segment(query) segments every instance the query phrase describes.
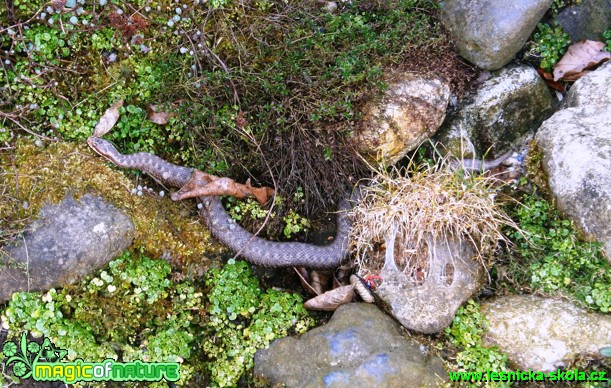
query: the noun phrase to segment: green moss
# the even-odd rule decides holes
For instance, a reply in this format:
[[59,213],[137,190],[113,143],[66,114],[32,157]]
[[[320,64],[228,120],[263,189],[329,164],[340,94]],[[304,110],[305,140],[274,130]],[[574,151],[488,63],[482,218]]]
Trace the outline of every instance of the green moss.
[[205,269],[208,264],[202,256],[202,252],[212,255],[216,252],[221,252],[225,249],[213,242],[205,225],[193,211],[195,205],[190,201],[175,203],[166,196],[162,198],[155,194],[139,196],[133,195],[131,191],[140,181],[127,177],[122,171],[118,171],[92,152],[86,145],[77,145],[66,143],[51,143],[45,148],[40,148],[29,142],[20,142],[10,163],[4,155],[2,165],[15,167],[4,171],[0,175],[0,186],[2,190],[0,205],[0,217],[5,233],[22,231],[37,215],[44,203],[59,203],[68,193],[77,198],[88,192],[100,195],[128,215],[135,225],[135,234],[134,245],[140,247],[142,253],[152,257],[160,257],[169,253],[176,265],[195,265]]
[[[342,4],[337,13],[329,13],[317,2],[296,3],[255,1],[251,8],[234,1],[219,1],[177,10],[177,3],[169,0],[133,1],[111,1],[105,6],[92,3],[49,14],[46,3],[16,2],[22,27],[0,37],[0,48],[10,53],[0,68],[0,86],[8,89],[1,110],[12,115],[0,132],[0,140],[14,141],[16,133],[25,134],[19,124],[37,134],[69,140],[82,140],[88,136],[107,107],[121,99],[125,100],[125,111],[111,136],[122,152],[146,150],[179,163],[240,179],[253,175],[269,186],[274,180],[288,200],[302,186],[306,200],[290,204],[305,215],[321,209],[344,194],[344,187],[337,184],[337,175],[355,176],[359,166],[347,143],[363,102],[385,88],[385,68],[443,72],[459,91],[466,84],[465,71],[433,17],[437,2],[422,0],[404,0],[393,3]],[[176,114],[165,127],[150,123],[144,114],[150,104],[165,105]],[[0,14],[0,24],[13,25],[5,11]],[[30,19],[37,11],[46,11],[45,20]]]

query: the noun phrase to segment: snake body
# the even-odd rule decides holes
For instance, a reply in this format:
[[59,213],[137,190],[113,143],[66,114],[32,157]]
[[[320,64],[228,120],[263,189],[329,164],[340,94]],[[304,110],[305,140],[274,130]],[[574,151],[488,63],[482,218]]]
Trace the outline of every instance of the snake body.
[[499,166],[509,158],[514,153],[511,149],[500,156],[493,160],[489,161],[475,158],[473,159],[469,159],[455,160],[450,163],[450,169],[455,170],[459,170],[468,171],[473,173],[477,173],[484,172],[491,170]]
[[[285,267],[296,266],[317,269],[330,269],[339,267],[347,254],[351,222],[347,212],[350,208],[349,200],[343,200],[338,208],[336,236],[332,243],[322,246],[297,242],[274,242],[255,236],[235,222],[225,210],[218,196],[198,197],[203,205],[200,210],[200,214],[205,220],[212,234],[220,241],[249,262],[266,267]],[[86,140],[92,149],[118,167],[142,170],[163,184],[179,188],[188,184],[194,169],[176,165],[148,153],[122,154],[108,141],[93,136]],[[451,167],[476,172],[484,171],[497,167],[512,154],[509,152],[492,161],[485,161],[477,159],[471,159],[455,162]],[[358,196],[358,189],[352,194]]]
[[[253,264],[269,267],[281,267],[300,266],[315,269],[329,269],[339,267],[346,256],[348,249],[348,236],[352,225],[346,211],[351,207],[346,199],[340,203],[337,219],[337,229],[335,238],[332,243],[322,246],[297,242],[274,242],[255,236],[235,222],[226,212],[218,196],[199,197],[203,205],[200,210],[200,214],[205,220],[212,234],[220,241],[242,257]],[[118,167],[141,170],[164,184],[180,188],[188,182],[194,169],[175,165],[149,153],[122,154],[109,142],[103,139],[91,136],[87,141],[92,149]]]

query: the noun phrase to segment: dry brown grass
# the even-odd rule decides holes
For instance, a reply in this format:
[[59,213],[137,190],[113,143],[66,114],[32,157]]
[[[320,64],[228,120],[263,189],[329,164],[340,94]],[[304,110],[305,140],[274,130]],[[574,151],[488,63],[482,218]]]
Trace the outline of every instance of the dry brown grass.
[[[363,198],[353,211],[354,223],[351,235],[361,273],[379,272],[383,265],[383,255],[376,254],[377,249],[391,232],[396,229],[397,235],[409,246],[412,257],[405,261],[414,265],[418,262],[417,253],[426,250],[427,238],[442,242],[448,236],[471,242],[477,253],[477,258],[488,267],[491,252],[497,247],[499,240],[508,241],[500,229],[505,225],[517,228],[516,224],[503,211],[497,198],[499,180],[489,176],[470,175],[447,168],[448,163],[442,163],[434,166],[424,165],[407,169],[413,172],[406,176],[405,171],[394,169],[389,172],[380,171],[362,191]],[[406,273],[410,273],[414,268],[405,268]]]

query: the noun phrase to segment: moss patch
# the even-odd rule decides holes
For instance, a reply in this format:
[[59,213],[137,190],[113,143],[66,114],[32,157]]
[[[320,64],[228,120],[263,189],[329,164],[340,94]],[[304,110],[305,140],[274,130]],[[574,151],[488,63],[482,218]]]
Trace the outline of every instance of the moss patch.
[[0,174],[0,217],[4,231],[0,238],[6,240],[16,233],[24,229],[37,215],[45,203],[59,203],[68,193],[77,199],[87,193],[99,194],[131,218],[135,226],[135,235],[134,246],[140,247],[141,252],[151,257],[160,257],[168,254],[174,260],[173,264],[183,265],[197,263],[206,268],[208,264],[203,254],[213,255],[225,250],[212,239],[206,227],[193,210],[195,206],[191,200],[180,203],[172,202],[169,198],[151,194],[138,196],[131,193],[135,180],[118,171],[92,152],[87,146],[60,142],[51,144],[44,148],[38,147],[31,142],[20,142],[13,155],[3,155],[1,164],[7,168]]

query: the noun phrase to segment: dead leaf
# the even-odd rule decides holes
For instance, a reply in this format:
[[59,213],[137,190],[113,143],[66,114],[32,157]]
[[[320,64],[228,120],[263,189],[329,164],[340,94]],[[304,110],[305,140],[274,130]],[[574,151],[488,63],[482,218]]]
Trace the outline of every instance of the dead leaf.
[[105,113],[101,116],[99,121],[94,130],[93,137],[101,137],[113,128],[120,116],[119,109],[123,105],[124,101],[120,100],[105,111]]
[[601,50],[605,47],[605,43],[596,41],[588,40],[576,43],[570,46],[565,54],[557,64],[553,72],[554,76],[554,81],[557,81],[582,72],[585,70],[590,69],[611,58],[611,53]]
[[563,83],[559,82],[553,81],[553,76],[551,73],[545,72],[542,68],[538,68],[537,70],[538,74],[542,77],[548,86],[553,89],[558,91],[563,92],[565,91],[565,87]]
[[354,285],[347,285],[334,289],[309,300],[304,303],[304,307],[309,310],[329,311],[333,311],[341,305],[351,302],[354,297]]
[[274,190],[267,187],[255,188],[250,185],[250,179],[244,184],[239,184],[232,179],[227,177],[219,177],[196,170],[195,170],[191,176],[190,180],[178,191],[172,194],[171,198],[175,201],[202,196],[210,196],[229,195],[238,198],[255,197],[261,205],[265,204],[274,194]]
[[313,270],[311,273],[311,280],[312,278],[311,284],[312,288],[316,290],[317,294],[321,294],[330,289],[331,288],[332,272],[326,271]]
[[563,78],[564,81],[568,81],[573,82],[577,80],[587,74],[591,72],[591,70],[585,70],[578,73],[566,75]]
[[310,284],[310,277],[308,272],[306,268],[302,267],[292,267],[295,272],[296,272],[300,279],[300,282],[305,291],[310,295],[319,295],[320,293],[315,290]]
[[172,112],[160,112],[158,106],[154,105],[149,105],[147,108],[147,119],[152,122],[159,125],[163,125],[167,124],[170,118],[176,114]]

